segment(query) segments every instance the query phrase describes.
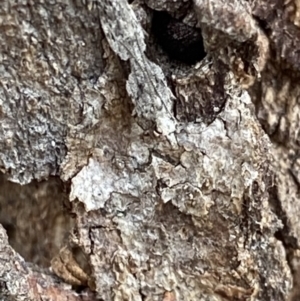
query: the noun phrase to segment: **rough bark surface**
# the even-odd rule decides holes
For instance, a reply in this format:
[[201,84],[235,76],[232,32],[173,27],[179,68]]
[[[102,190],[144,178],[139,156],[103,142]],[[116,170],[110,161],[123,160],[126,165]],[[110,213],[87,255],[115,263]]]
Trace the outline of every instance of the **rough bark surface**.
[[[253,300],[297,300],[300,223],[298,217],[300,208],[299,195],[298,120],[300,22],[298,1],[258,0],[196,0],[192,1],[150,0],[137,0],[131,3],[124,0],[78,1],[7,1],[0,6],[0,167],[10,180],[22,184],[45,179],[52,175],[59,176],[69,188],[74,221],[59,210],[59,203],[63,204],[67,195],[47,182],[37,186],[33,202],[27,201],[34,196],[22,197],[23,192],[8,198],[10,184],[2,182],[0,222],[7,230],[10,241],[0,225],[0,300],[120,300]],[[179,22],[201,31],[207,56],[195,65],[188,65],[174,60],[160,48],[151,30],[153,10],[163,10]],[[64,235],[72,227],[69,243],[81,249],[89,262],[93,283],[80,292],[56,277],[48,267],[51,258],[65,242]],[[50,230],[40,240],[51,240],[51,245],[39,242],[26,223]],[[178,42],[181,30],[171,29]],[[24,237],[28,235],[27,247]]]

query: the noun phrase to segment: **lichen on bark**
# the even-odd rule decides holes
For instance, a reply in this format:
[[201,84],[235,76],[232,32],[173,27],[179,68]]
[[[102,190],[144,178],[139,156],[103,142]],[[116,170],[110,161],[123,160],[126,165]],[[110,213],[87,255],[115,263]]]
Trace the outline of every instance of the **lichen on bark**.
[[[9,0],[2,8],[0,43],[10,45],[10,51],[3,52],[2,60],[8,67],[1,70],[1,117],[3,125],[0,135],[1,151],[1,167],[14,181],[25,183],[54,174],[71,183],[70,199],[76,216],[75,229],[71,238],[88,256],[95,281],[95,292],[104,300],[163,300],[168,297],[177,300],[286,300],[292,286],[293,261],[297,252],[298,223],[289,205],[297,203],[295,190],[296,161],[289,158],[285,139],[275,140],[269,129],[279,129],[287,137],[297,137],[297,109],[284,113],[281,102],[289,100],[297,108],[297,86],[291,85],[297,77],[296,57],[288,53],[280,42],[282,24],[293,33],[297,33],[297,5],[294,11],[269,0],[267,5],[259,1],[196,0],[187,4],[183,1],[150,1],[137,0],[130,4],[126,1],[102,0],[96,3],[89,1],[83,4],[76,1],[52,4],[24,2],[13,5]],[[207,57],[192,67],[173,61],[157,46],[149,24],[153,10],[163,10],[190,26],[201,27]],[[17,300],[37,298],[38,293],[31,296],[32,282],[21,288],[17,285],[12,289],[17,277],[26,283],[27,272],[2,260],[16,256],[16,262],[26,264],[10,247],[2,230],[3,251],[0,259],[1,285],[5,285],[5,293]],[[287,140],[292,146],[291,156],[297,157],[297,138]],[[58,293],[75,295],[70,288],[59,287]],[[51,289],[54,275],[47,275],[45,281]],[[293,246],[282,236],[296,238]],[[289,202],[285,191],[293,191]],[[290,177],[285,174],[286,169],[292,170]],[[291,67],[293,74],[285,74]]]

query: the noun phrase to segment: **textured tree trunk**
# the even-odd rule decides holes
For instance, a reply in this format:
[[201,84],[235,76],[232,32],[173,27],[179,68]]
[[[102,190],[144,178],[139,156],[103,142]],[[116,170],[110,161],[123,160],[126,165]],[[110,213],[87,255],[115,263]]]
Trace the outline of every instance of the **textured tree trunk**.
[[[129,3],[125,0],[7,1],[0,4],[0,165],[9,180],[27,186],[23,188],[1,180],[2,194],[0,224],[0,300],[7,300],[145,300],[153,301],[208,300],[297,300],[297,267],[299,255],[299,152],[300,6],[299,1],[257,0],[196,0],[192,2],[164,0],[139,0]],[[73,259],[65,260],[62,254],[50,263],[52,253],[65,243],[64,233],[69,231],[67,253],[78,247],[84,254],[90,268],[78,269]],[[73,220],[61,210],[67,195],[71,203]],[[39,255],[38,244],[43,250],[44,261],[28,255],[33,249]],[[60,177],[70,194],[57,190]],[[10,192],[26,188],[26,198]],[[38,200],[34,203],[27,201],[34,196]],[[51,176],[57,177],[38,184]]]

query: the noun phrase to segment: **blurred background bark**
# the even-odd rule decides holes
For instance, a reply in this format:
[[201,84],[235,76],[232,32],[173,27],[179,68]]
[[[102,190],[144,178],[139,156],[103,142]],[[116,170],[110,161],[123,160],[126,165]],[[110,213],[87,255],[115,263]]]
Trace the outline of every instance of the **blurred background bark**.
[[[111,0],[17,1],[6,0],[0,5],[0,166],[3,173],[0,179],[0,230],[0,300],[39,300],[47,297],[53,300],[260,300],[298,300],[299,224],[299,94],[300,5],[298,1],[256,0],[201,0],[187,1],[155,0],[115,1]],[[82,269],[94,280],[81,287],[68,284],[73,270],[68,262],[63,269],[70,273],[59,279],[50,267],[52,260],[66,244],[76,254],[79,249],[89,266]]]

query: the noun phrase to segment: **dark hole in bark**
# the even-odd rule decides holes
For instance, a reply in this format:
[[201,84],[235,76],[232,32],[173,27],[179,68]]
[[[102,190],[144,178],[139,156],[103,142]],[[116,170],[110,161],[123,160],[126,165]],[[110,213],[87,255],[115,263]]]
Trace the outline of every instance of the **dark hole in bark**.
[[7,232],[10,244],[27,262],[31,262],[42,267],[49,267],[51,259],[58,253],[72,226],[72,218],[69,212],[70,204],[68,201],[68,194],[62,182],[57,178],[53,177],[46,181],[39,182],[35,181],[27,185],[22,186],[8,181],[4,175],[0,173],[0,222]]
[[202,35],[200,29],[189,26],[182,22],[170,16],[168,13],[159,11],[153,11],[152,28],[152,32],[155,37],[157,42],[170,58],[171,59],[176,60],[189,65],[195,64],[197,62],[202,60],[206,55],[204,48],[203,40]]

